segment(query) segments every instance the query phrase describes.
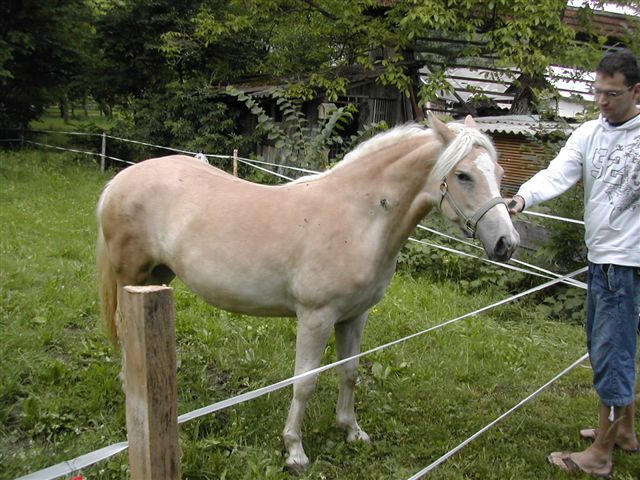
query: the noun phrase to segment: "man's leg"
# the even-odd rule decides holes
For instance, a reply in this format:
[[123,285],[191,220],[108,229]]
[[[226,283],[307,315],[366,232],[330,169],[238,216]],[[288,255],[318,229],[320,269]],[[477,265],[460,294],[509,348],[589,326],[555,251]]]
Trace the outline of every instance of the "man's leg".
[[635,427],[635,415],[636,407],[635,401],[628,406],[623,416],[620,420],[620,424],[618,427],[616,439],[616,445],[622,449],[629,452],[637,452],[640,448]]
[[[634,401],[622,412],[620,413],[621,417],[616,417],[618,422],[615,439],[615,446],[626,452],[632,453],[640,451],[640,446],[635,428],[635,413],[636,407]],[[580,434],[581,438],[587,439],[595,442],[601,427],[596,429],[589,429],[581,430]]]
[[[619,414],[614,409],[615,421],[614,431],[618,434],[614,439],[619,446],[628,450],[637,449],[638,443],[635,431],[635,399],[637,387],[637,335],[639,331],[640,299],[640,272],[638,268],[615,265],[599,265],[589,264],[590,273],[587,308],[587,332],[588,344],[594,375],[594,386],[603,404],[624,407]],[[599,427],[597,437],[608,434]],[[600,415],[602,426],[602,411]]]
[[[599,476],[607,476],[611,474],[613,467],[613,451],[619,422],[609,420],[611,408],[601,404],[599,411],[599,421],[598,434],[593,444],[583,451],[579,452],[555,452],[550,454],[548,458],[549,462],[567,471],[580,470],[586,473]],[[614,418],[619,418],[618,415],[623,415],[622,411],[627,407],[614,407]]]
[[[636,379],[635,363],[638,326],[638,306],[640,294],[640,284],[635,269],[610,265],[598,265],[589,263],[589,272],[587,307],[587,342],[594,374],[594,385],[602,401],[599,411],[599,428],[594,443],[584,451],[572,453],[553,452],[548,458],[550,462],[565,470],[578,469],[591,474],[606,476],[612,471],[612,455],[618,436],[631,436],[637,445],[634,429],[634,387]],[[607,405],[618,403],[624,405],[611,408]]]

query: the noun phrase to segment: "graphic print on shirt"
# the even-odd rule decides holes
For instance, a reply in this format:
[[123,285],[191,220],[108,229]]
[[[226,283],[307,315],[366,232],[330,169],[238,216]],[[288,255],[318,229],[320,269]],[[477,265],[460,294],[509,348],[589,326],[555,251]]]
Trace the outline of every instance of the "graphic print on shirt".
[[605,148],[596,151],[592,162],[593,168],[591,172],[592,177],[598,179],[607,184],[605,192],[609,198],[609,202],[612,207],[609,219],[609,223],[612,227],[621,214],[630,209],[631,211],[640,210],[640,136],[635,136],[631,142],[625,145],[618,144],[608,156]]
[[605,168],[609,162],[607,162],[608,150],[607,148],[599,148],[595,151],[592,163],[594,169],[591,170],[591,176],[595,179],[601,178]]

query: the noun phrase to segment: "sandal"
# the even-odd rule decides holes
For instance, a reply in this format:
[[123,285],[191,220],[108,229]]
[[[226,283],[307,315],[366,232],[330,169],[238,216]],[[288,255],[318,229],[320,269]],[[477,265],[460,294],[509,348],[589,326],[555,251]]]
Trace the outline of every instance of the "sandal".
[[552,452],[547,458],[548,462],[566,472],[573,473],[583,473],[606,479],[610,479],[612,474],[613,468],[607,474],[601,474],[593,472],[587,472],[571,458],[571,452]]
[[[592,428],[593,429],[586,429],[580,430],[580,439],[588,440],[592,442],[595,441],[597,434],[597,430]],[[615,447],[626,453],[637,453],[640,451],[640,447],[633,449],[628,449],[622,447],[616,443]]]

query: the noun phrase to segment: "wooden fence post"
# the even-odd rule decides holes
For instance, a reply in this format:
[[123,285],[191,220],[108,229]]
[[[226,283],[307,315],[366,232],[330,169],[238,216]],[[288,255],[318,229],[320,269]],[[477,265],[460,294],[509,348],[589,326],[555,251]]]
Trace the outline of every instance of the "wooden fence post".
[[122,289],[120,306],[122,315],[118,327],[121,346],[126,397],[126,418],[129,447],[129,460],[132,480],[178,480],[180,476],[180,456],[177,421],[176,349],[172,288],[163,286],[128,286]]
[[101,173],[104,173],[105,169],[106,157],[106,133],[104,132],[103,131],[102,136],[101,152],[100,169]]
[[238,149],[234,149],[233,152],[233,175],[237,177],[238,175]]

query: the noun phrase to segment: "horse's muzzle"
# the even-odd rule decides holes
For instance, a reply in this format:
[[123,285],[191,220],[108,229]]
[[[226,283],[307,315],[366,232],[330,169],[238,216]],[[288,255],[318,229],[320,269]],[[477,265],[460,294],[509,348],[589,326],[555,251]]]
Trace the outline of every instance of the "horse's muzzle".
[[487,252],[490,259],[503,262],[509,260],[515,251],[519,244],[519,238],[513,238],[509,236],[503,235],[496,242],[493,248],[492,252]]

